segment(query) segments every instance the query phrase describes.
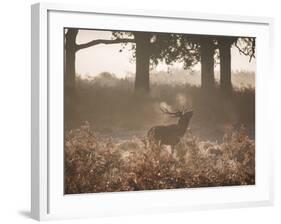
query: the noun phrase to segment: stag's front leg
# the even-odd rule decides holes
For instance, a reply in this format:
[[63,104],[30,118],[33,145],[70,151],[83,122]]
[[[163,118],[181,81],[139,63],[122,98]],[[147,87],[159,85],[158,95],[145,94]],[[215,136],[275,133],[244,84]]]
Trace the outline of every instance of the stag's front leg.
[[174,153],[174,147],[176,146],[172,145],[171,146],[171,155],[175,154]]

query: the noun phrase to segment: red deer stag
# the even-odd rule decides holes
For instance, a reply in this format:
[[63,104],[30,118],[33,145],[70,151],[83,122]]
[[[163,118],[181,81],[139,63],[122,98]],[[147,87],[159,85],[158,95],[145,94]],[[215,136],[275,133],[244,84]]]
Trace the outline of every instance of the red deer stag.
[[148,139],[150,143],[151,144],[155,144],[159,146],[164,145],[170,145],[172,150],[172,155],[174,150],[174,146],[178,144],[180,140],[184,135],[188,127],[190,120],[191,119],[193,114],[193,110],[189,110],[187,111],[186,109],[175,111],[177,112],[171,112],[167,109],[165,108],[161,108],[161,111],[166,114],[170,115],[172,117],[179,118],[178,123],[165,126],[156,126],[151,128],[148,132]]

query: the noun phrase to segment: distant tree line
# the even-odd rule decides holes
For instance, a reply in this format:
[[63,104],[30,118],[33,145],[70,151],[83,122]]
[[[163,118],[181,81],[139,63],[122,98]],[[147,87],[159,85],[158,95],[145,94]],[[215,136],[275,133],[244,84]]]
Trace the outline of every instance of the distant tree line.
[[219,59],[220,69],[220,87],[223,92],[227,93],[231,93],[232,89],[231,76],[231,49],[233,45],[238,49],[240,53],[248,57],[250,62],[255,56],[255,37],[241,37],[219,36],[204,35],[182,34],[139,32],[136,31],[132,32],[112,32],[112,37],[110,40],[106,39],[99,39],[93,40],[87,43],[77,44],[76,40],[79,30],[75,28],[68,28],[65,34],[65,63],[64,67],[65,79],[65,90],[69,93],[75,93],[75,76],[76,72],[75,65],[75,61],[76,53],[80,50],[101,44],[114,44],[121,43],[125,45],[129,43],[133,43],[131,49],[136,62],[135,89],[136,93],[148,94],[150,90],[150,83],[149,79],[150,73],[150,66],[163,62],[169,65],[178,62],[182,62],[185,69],[189,68],[200,62],[201,66],[201,85],[203,90],[212,91],[215,87],[214,69],[215,64]]

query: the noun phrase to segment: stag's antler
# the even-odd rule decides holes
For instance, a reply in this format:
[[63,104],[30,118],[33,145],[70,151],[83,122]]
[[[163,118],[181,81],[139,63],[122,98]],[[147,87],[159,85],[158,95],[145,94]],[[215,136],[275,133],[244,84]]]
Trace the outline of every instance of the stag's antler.
[[183,108],[182,112],[184,115],[184,113],[193,111],[193,109],[191,105],[187,106],[189,107]]
[[183,112],[184,111],[177,110],[179,111],[173,112],[169,111],[168,109],[164,107],[160,107],[160,109],[164,114],[168,114],[173,117],[178,117],[182,116]]

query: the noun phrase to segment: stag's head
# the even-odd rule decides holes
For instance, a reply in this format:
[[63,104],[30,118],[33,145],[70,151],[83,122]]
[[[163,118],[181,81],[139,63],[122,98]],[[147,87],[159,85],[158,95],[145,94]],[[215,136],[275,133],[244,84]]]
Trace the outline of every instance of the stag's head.
[[183,108],[182,110],[178,110],[174,112],[169,111],[167,108],[161,107],[161,111],[166,114],[170,115],[170,116],[175,118],[179,118],[179,122],[177,123],[182,124],[188,124],[193,115],[193,110],[191,108],[187,109],[188,108]]

